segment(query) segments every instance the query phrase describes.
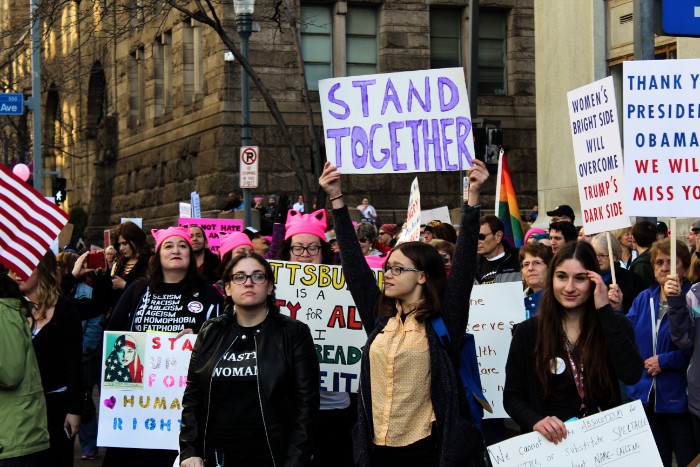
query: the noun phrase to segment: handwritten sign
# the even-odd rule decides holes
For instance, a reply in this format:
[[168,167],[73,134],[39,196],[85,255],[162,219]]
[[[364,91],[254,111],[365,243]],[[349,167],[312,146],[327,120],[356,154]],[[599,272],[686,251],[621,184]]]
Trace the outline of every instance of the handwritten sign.
[[447,68],[327,79],[319,81],[319,92],[328,159],[344,173],[382,173],[452,171],[467,169],[473,165],[474,150],[471,119],[463,68]]
[[623,96],[625,163],[625,207],[629,216],[656,216],[661,213],[669,217],[687,217],[700,215],[700,178],[698,174],[700,167],[698,120],[700,113],[700,59],[690,60],[631,61],[623,63]]
[[222,232],[227,233],[242,232],[244,228],[243,221],[239,219],[187,218],[178,218],[178,226],[183,227],[188,227],[191,225],[199,225],[205,233],[211,252],[218,255],[220,243],[218,234]]
[[106,331],[104,335],[101,401],[97,445],[102,446],[177,450],[181,422],[182,398],[186,384],[189,362],[196,336],[191,334],[175,339],[175,333],[144,332],[124,332]]
[[493,467],[525,466],[552,467],[570,466],[574,467],[603,466],[627,466],[636,465],[648,467],[663,466],[647,419],[640,401],[636,401],[578,420],[566,423],[568,437],[556,446],[536,432],[528,433],[488,447]]
[[420,241],[421,207],[420,193],[417,176],[413,181],[411,185],[407,215],[406,226],[396,243],[399,244],[410,241]]
[[[353,300],[346,283],[342,268],[337,266],[307,264],[278,261],[270,261],[275,277],[277,303],[282,313],[304,322],[310,327],[321,369],[321,390],[352,392],[356,392],[358,388],[362,350],[366,342],[367,338]],[[383,271],[373,270],[379,284],[383,284]]]
[[580,200],[586,234],[592,234],[630,226],[630,221],[623,208],[624,194],[624,177],[623,162],[613,78],[608,77],[569,92],[567,96],[574,149]]
[[469,322],[467,331],[474,335],[481,381],[484,396],[493,408],[493,413],[485,412],[483,418],[508,418],[503,405],[503,393],[505,382],[505,367],[512,337],[512,329],[514,325],[522,321],[525,316],[525,309],[522,294],[522,286],[520,282],[474,285],[470,299]]

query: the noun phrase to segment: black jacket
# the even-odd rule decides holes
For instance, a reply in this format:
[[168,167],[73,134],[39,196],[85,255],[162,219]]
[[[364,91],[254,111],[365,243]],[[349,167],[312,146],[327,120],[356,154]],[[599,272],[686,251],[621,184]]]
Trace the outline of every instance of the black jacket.
[[215,254],[211,252],[208,248],[204,248],[204,258],[202,266],[201,273],[208,283],[215,284],[219,279],[216,273],[221,261],[219,257]]
[[[460,380],[455,371],[457,364],[457,350],[463,341],[469,314],[469,299],[474,281],[480,209],[464,207],[460,235],[457,241],[451,272],[442,301],[441,314],[449,332],[451,349],[448,353],[431,325],[425,326],[428,342],[431,374],[430,381],[431,400],[436,418],[434,432],[438,445],[439,467],[456,466],[484,466],[484,449],[481,435],[473,424],[464,398]],[[368,337],[362,357],[358,397],[358,419],[353,434],[353,449],[356,466],[370,467],[374,447],[373,440],[373,426],[369,354],[368,350],[376,336],[382,331],[388,321],[387,317],[377,315],[377,302],[381,293],[372,272],[363,257],[346,207],[332,210],[341,253],[344,274]]]
[[[268,441],[276,466],[305,466],[310,464],[314,436],[319,408],[319,366],[310,330],[306,324],[280,314],[278,309],[271,310],[259,333],[255,338],[258,367],[258,386],[264,423]],[[204,457],[212,371],[222,356],[241,334],[235,318],[229,310],[222,315],[205,323],[198,336],[191,357],[186,387],[183,399],[182,425],[180,435],[180,461],[193,457]]]

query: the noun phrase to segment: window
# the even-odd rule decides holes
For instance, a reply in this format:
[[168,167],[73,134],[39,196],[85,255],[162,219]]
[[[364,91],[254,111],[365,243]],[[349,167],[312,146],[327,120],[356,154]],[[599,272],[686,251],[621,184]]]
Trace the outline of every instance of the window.
[[348,7],[346,19],[346,76],[354,76],[368,74],[373,74],[377,72],[377,56],[378,52],[377,41],[377,17],[376,10],[368,8],[358,8]]
[[440,68],[457,67],[461,66],[461,51],[460,47],[461,27],[461,11],[458,9],[431,9],[430,14],[430,68]]
[[478,55],[478,94],[483,95],[506,95],[505,85],[506,65],[506,26],[507,10],[497,10],[481,9],[479,13]]
[[158,37],[154,43],[153,50],[154,84],[154,89],[155,117],[160,117],[167,113],[172,111],[171,97],[172,79],[172,58],[171,51],[172,37],[170,32],[166,32],[162,36]]
[[130,53],[129,60],[129,105],[131,121],[131,125],[137,125],[144,122],[145,112],[145,77],[144,54],[144,47],[139,47],[138,49]]
[[202,51],[202,33],[201,28],[196,21],[192,20],[191,24],[187,23],[183,23],[183,79],[184,105],[190,105],[196,100],[201,98],[203,90],[203,74]]
[[318,91],[318,80],[332,77],[332,26],[331,7],[311,5],[313,6],[301,6],[301,44],[304,61],[304,69],[309,90]]

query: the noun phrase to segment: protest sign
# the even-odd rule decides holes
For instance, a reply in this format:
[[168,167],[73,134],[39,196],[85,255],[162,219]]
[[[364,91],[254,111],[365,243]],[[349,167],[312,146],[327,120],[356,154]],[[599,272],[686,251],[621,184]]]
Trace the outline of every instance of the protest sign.
[[143,229],[143,219],[141,218],[133,218],[123,217],[120,219],[120,223],[122,224],[126,222],[131,222],[135,224],[140,228]]
[[436,220],[443,223],[452,224],[448,206],[443,206],[441,207],[428,210],[424,209],[421,210],[421,218],[428,222],[432,220]]
[[102,381],[97,445],[102,446],[177,450],[181,419],[182,398],[186,384],[189,362],[196,336],[191,334],[175,339],[175,333],[106,331],[104,335]]
[[474,150],[472,125],[463,68],[446,68],[326,79],[319,81],[319,91],[327,153],[326,158],[344,173],[388,173],[450,171],[465,170],[473,165]]
[[221,219],[199,218],[178,218],[178,226],[183,227],[188,227],[191,225],[196,225],[201,227],[205,235],[212,253],[218,254],[220,243],[218,234],[222,232],[228,234],[236,232],[242,232],[244,228],[243,225],[243,220],[237,219]]
[[662,463],[646,416],[640,401],[636,401],[578,420],[566,422],[568,437],[557,445],[550,442],[536,432],[528,433],[488,447],[489,454],[494,467],[524,466],[552,467],[569,466],[619,466],[642,465],[646,467],[661,467]]
[[[275,277],[277,303],[282,313],[305,323],[310,327],[321,369],[321,390],[352,392],[356,392],[358,387],[362,349],[367,341],[367,336],[362,326],[359,314],[346,284],[342,269],[338,266],[307,264],[278,261],[270,261]],[[383,271],[373,270],[379,284],[383,284]]]
[[197,191],[193,191],[191,194],[191,215],[187,217],[197,218],[201,218],[201,214],[200,197]]
[[191,218],[192,216],[192,207],[191,203],[187,203],[181,202],[179,204],[179,217],[182,218]]
[[623,99],[625,160],[625,207],[627,216],[656,216],[662,214],[668,217],[690,217],[700,215],[700,178],[698,174],[700,167],[698,120],[700,116],[700,59],[690,60],[627,61],[623,63]]
[[611,76],[569,92],[567,96],[575,158],[580,201],[585,231],[588,235],[630,226],[630,221],[623,208],[624,194],[624,181],[623,158],[619,131],[619,125],[613,80]]
[[484,397],[490,404],[493,409],[493,413],[484,412],[484,418],[508,418],[503,405],[503,393],[505,382],[505,369],[512,336],[512,330],[514,325],[524,320],[526,316],[520,281],[505,283],[474,285],[470,298],[469,321],[467,331],[474,336],[476,347],[480,376]]
[[396,243],[399,244],[410,241],[420,241],[421,210],[420,201],[420,193],[417,176],[413,181],[411,185],[407,215],[406,226]]

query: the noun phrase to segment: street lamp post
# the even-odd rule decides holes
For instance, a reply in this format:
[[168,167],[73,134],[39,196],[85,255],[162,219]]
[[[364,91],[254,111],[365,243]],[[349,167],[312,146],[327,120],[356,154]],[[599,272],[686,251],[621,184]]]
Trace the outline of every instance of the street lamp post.
[[[254,0],[233,0],[236,15],[237,29],[239,35],[241,39],[241,51],[242,55],[246,61],[248,60],[249,44],[249,39],[253,31],[252,17],[254,12]],[[241,90],[242,112],[242,131],[241,138],[242,146],[250,146],[251,142],[250,127],[250,118],[249,77],[243,66],[241,66]],[[246,228],[252,225],[251,215],[251,201],[252,197],[250,188],[243,188],[244,216],[244,224]]]

